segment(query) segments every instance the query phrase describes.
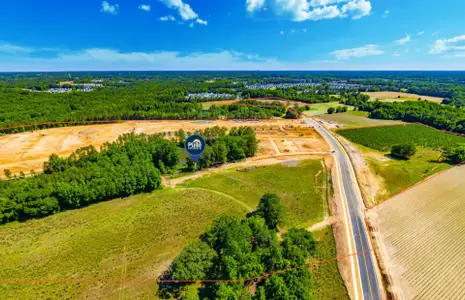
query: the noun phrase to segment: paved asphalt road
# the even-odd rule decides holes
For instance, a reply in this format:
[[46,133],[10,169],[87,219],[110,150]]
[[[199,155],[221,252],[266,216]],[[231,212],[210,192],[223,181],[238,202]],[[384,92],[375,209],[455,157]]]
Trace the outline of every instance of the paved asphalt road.
[[357,253],[360,278],[363,295],[363,299],[381,299],[380,286],[376,274],[376,267],[373,262],[375,258],[370,246],[367,230],[364,225],[363,212],[362,214],[363,204],[357,195],[355,187],[358,183],[354,182],[350,173],[351,163],[348,157],[344,153],[342,147],[332,135],[317,122],[310,118],[304,118],[309,125],[314,126],[317,131],[322,135],[331,146],[331,148],[335,151],[334,155],[338,161],[341,171],[341,177],[343,190],[349,211],[352,227],[351,229],[353,233]]

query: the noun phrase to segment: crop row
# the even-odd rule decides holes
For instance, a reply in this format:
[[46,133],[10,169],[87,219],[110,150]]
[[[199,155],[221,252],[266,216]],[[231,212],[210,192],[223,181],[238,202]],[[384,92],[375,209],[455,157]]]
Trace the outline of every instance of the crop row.
[[438,149],[454,145],[460,143],[465,143],[465,137],[440,131],[418,124],[408,124],[410,125],[388,126],[384,126],[367,128],[351,129],[346,129],[337,131],[339,134],[353,142],[380,151],[389,151],[392,145],[403,143],[412,142],[419,146],[431,149]]

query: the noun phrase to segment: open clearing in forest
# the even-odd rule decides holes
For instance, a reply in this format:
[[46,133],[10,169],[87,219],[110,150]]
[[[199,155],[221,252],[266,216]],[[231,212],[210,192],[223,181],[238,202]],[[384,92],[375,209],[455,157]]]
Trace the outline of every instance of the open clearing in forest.
[[367,214],[371,222],[384,264],[388,272],[392,277],[395,292],[403,292],[405,299],[465,299],[465,282],[462,277],[465,272],[465,254],[464,250],[465,238],[465,166],[459,166],[439,175],[369,210]]
[[[229,128],[243,126],[249,126],[257,130],[257,137],[260,141],[260,149],[257,157],[262,158],[282,153],[293,154],[325,151],[329,149],[323,139],[313,130],[299,120],[272,120],[250,121],[216,120],[218,121],[131,121],[120,123],[54,128],[0,136],[0,176],[3,176],[3,169],[10,169],[14,175],[22,171],[28,174],[30,170],[41,171],[44,163],[53,152],[60,156],[68,156],[77,149],[84,146],[93,145],[98,149],[103,143],[114,141],[119,135],[133,131],[137,133],[162,133],[167,138],[172,138],[179,129],[189,132],[210,127],[217,125]],[[276,149],[276,143],[282,141],[287,142],[287,146]]]
[[430,96],[426,96],[415,94],[406,93],[400,92],[391,92],[386,91],[382,92],[365,92],[361,93],[370,96],[370,100],[373,101],[377,100],[386,102],[409,101],[416,101],[420,98],[423,100],[431,101],[432,102],[441,103],[443,99],[444,98]]
[[326,103],[319,103],[311,104],[310,106],[310,110],[305,112],[306,115],[313,116],[327,114],[327,110],[331,107],[336,108],[339,106],[347,106],[349,110],[353,110],[353,106],[349,106],[342,104],[338,102],[330,102]]
[[387,125],[402,124],[403,122],[395,120],[390,120],[372,119],[368,118],[368,113],[361,111],[355,111],[351,110],[344,113],[340,113],[326,114],[317,116],[317,118],[322,120],[326,122],[332,122],[327,124],[329,128],[350,128],[366,126],[382,126]]
[[[153,282],[135,281],[119,282],[97,281],[98,279],[111,280],[137,280],[156,279],[169,265],[172,259],[191,241],[195,239],[220,215],[226,213],[243,216],[256,205],[264,192],[277,192],[288,209],[289,224],[305,227],[321,221],[327,213],[326,192],[328,184],[322,158],[293,164],[288,163],[273,166],[259,167],[240,172],[233,169],[204,178],[187,182],[183,186],[100,203],[85,208],[59,213],[45,218],[0,226],[0,279],[89,279],[81,282],[38,282],[0,283],[0,294],[8,300],[20,295],[25,299],[64,298],[79,299],[87,298],[98,299],[132,298],[137,299],[156,299],[157,284]],[[317,299],[347,299],[347,294],[335,261],[311,268],[315,279],[315,294]],[[327,259],[337,257],[334,242],[330,226],[314,232],[319,242],[316,258]]]

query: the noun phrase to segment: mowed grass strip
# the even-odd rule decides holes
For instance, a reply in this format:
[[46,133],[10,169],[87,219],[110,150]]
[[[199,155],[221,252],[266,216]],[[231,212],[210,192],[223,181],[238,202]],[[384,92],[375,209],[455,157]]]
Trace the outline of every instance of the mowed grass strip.
[[439,149],[443,147],[450,146],[459,143],[465,143],[465,137],[447,133],[418,124],[408,124],[410,125],[388,126],[366,128],[339,130],[336,132],[354,143],[355,143],[380,151],[389,151],[393,145],[403,143],[412,142],[419,146],[431,149]]
[[[156,279],[185,245],[198,236],[221,214],[226,213],[243,216],[247,210],[229,199],[207,191],[174,189],[155,192],[97,204],[86,208],[62,213],[42,219],[10,224],[0,227],[0,279]],[[90,297],[94,299],[118,298],[124,291],[133,298],[155,298],[157,283],[134,283],[128,282],[123,286],[118,282],[86,282],[76,283],[64,282],[62,283],[0,283],[0,294],[7,299],[16,299],[20,294],[22,299],[70,299]]]
[[287,225],[290,227],[307,227],[323,220],[328,213],[326,196],[327,194],[327,171],[325,170],[323,160],[309,160],[300,163],[295,166],[278,165],[254,168],[249,168],[247,172],[239,172],[235,170],[231,170],[192,181],[184,182],[183,187],[193,187],[210,189],[230,195],[252,207],[256,207],[261,196],[268,192],[277,194],[281,199],[286,207],[287,219]]

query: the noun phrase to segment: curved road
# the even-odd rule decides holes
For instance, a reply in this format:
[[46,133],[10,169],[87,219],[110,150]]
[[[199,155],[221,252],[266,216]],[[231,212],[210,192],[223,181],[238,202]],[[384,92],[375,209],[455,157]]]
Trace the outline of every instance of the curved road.
[[340,179],[344,197],[343,201],[346,201],[349,213],[352,233],[356,248],[359,275],[361,288],[363,293],[363,299],[382,299],[380,288],[380,284],[378,280],[374,254],[371,250],[371,245],[369,241],[368,233],[364,222],[362,210],[364,208],[362,200],[358,191],[358,184],[351,175],[352,166],[348,156],[345,151],[336,139],[323,126],[313,119],[309,118],[303,119],[310,125],[314,127],[325,139],[334,151],[334,156],[339,164],[341,177]]

